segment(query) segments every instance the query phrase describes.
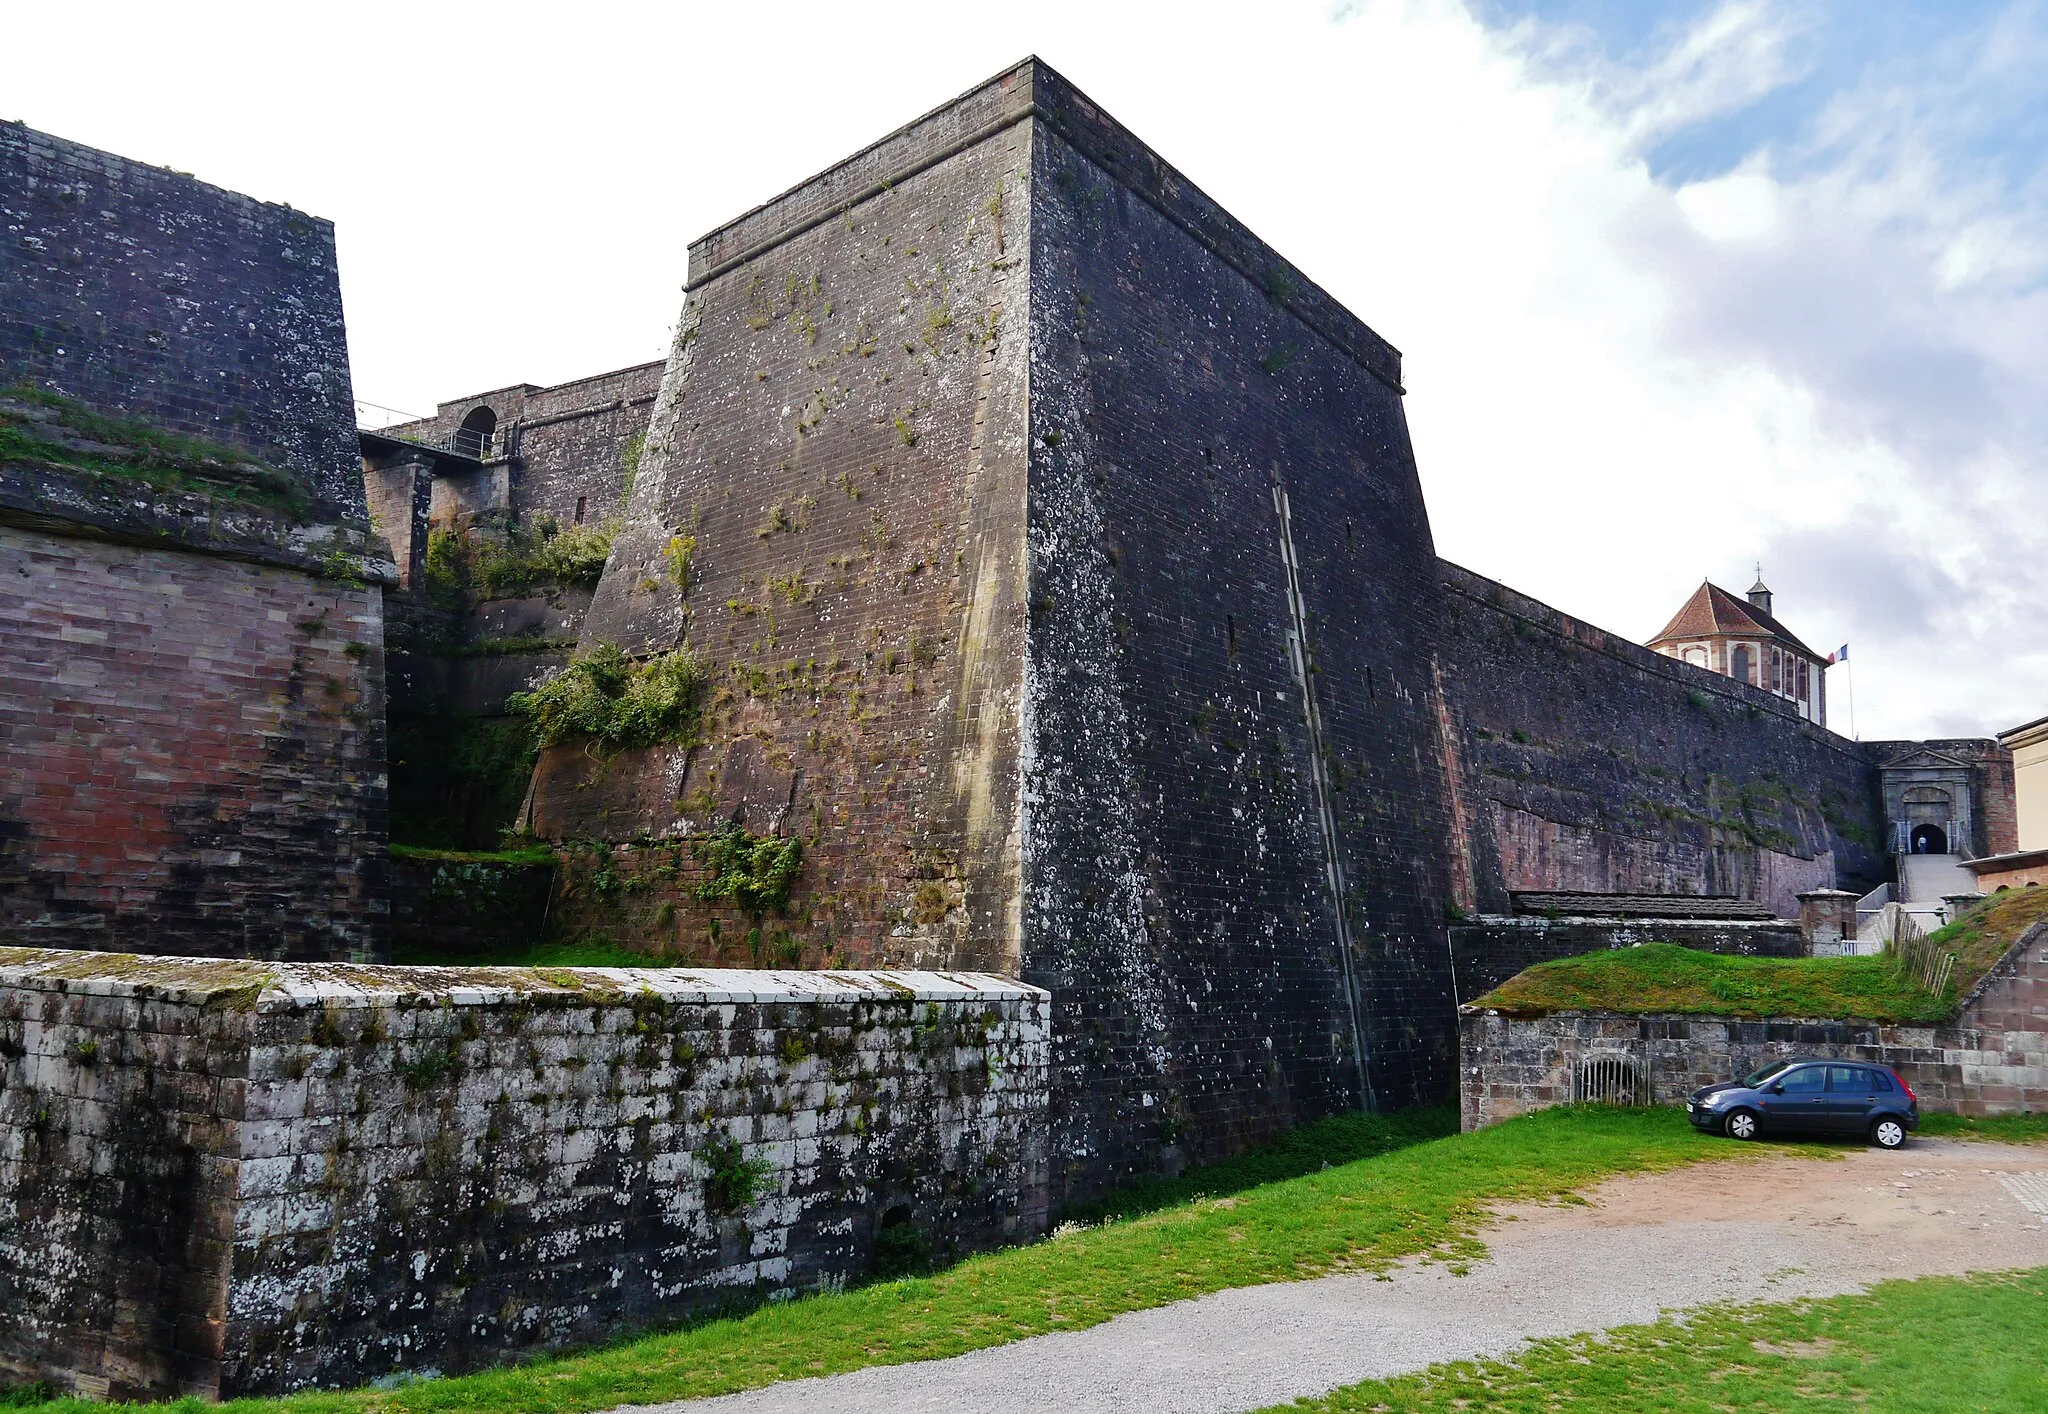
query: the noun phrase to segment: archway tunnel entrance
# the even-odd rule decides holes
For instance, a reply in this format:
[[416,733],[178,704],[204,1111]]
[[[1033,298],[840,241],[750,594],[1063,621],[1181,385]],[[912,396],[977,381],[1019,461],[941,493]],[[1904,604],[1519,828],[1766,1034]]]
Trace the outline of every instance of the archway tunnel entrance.
[[1947,834],[1941,826],[1929,823],[1914,825],[1910,837],[1911,852],[1915,854],[1949,854]]

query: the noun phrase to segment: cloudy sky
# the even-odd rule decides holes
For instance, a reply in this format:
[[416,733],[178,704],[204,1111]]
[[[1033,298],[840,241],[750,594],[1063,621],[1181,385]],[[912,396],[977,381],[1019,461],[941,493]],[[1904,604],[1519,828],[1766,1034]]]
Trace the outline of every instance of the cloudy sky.
[[[1652,635],[1703,576],[1741,592],[1760,560],[1786,623],[1820,651],[1851,643],[1857,732],[1868,737],[1985,734],[2048,712],[2048,4],[1569,0],[1175,3],[611,5],[110,5],[73,1],[11,10],[0,115],[328,217],[337,227],[358,397],[401,411],[520,380],[545,384],[661,356],[678,307],[688,241],[1032,51],[1066,74],[1406,353],[1411,424],[1441,554],[1637,640]],[[1835,669],[1833,726],[1847,732],[1849,685]]]

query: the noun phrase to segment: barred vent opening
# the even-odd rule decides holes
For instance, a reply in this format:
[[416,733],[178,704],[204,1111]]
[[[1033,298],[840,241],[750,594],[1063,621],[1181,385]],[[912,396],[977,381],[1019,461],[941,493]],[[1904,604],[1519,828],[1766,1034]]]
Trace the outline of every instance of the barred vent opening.
[[1602,1056],[1583,1060],[1575,1074],[1574,1102],[1623,1106],[1648,1106],[1654,1103],[1649,1061],[1620,1056]]

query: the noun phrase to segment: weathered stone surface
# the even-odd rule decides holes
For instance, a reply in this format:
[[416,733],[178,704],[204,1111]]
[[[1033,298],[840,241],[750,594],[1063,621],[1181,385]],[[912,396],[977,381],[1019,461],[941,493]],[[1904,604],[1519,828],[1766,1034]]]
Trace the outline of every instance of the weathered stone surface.
[[[11,436],[0,460],[0,938],[80,947],[335,958],[380,956],[386,943],[382,586],[396,573],[367,524],[331,226],[327,222],[7,123],[0,123],[0,382]],[[159,462],[164,434],[204,439],[171,476]],[[90,437],[59,431],[62,416],[97,417]]]
[[687,640],[714,673],[708,741],[601,758],[573,744],[545,754],[535,780],[533,827],[553,838],[605,840],[642,888],[610,900],[571,892],[578,923],[683,957],[739,958],[752,929],[700,902],[664,843],[739,816],[751,831],[800,834],[807,862],[788,916],[764,927],[791,960],[991,967],[1052,988],[1059,999],[1060,1150],[1076,1195],[1180,1153],[1215,1155],[1337,1107],[1409,1104],[1449,1088],[1450,1040],[1443,779],[1429,682],[1438,575],[1399,402],[1397,353],[1064,82],[1033,60],[998,78],[693,246],[690,291],[622,533],[583,635],[643,652]]
[[[883,1218],[914,1221],[943,1253],[969,1250],[1041,1232],[1047,1212],[1048,997],[994,977],[925,973],[775,973],[278,965],[0,949],[0,1310],[0,1372],[123,1397],[235,1394],[357,1382],[397,1369],[463,1369],[525,1350],[603,1339],[729,1301],[835,1286],[864,1272]],[[708,1180],[738,1160],[762,1165],[759,1193],[721,1213]]]
[[1780,917],[1796,917],[1798,892],[1846,883],[1867,890],[1889,874],[1872,755],[1861,745],[1797,718],[1796,706],[1731,678],[1664,657],[1447,562],[1442,565],[1447,607],[1440,659],[1450,715],[1460,850],[1461,905],[1491,913],[1506,912],[1509,891],[1527,889],[1738,896],[1767,902]]
[[1748,1073],[1771,1060],[1798,1056],[1872,1061],[1892,1066],[1911,1084],[1924,1109],[1974,1115],[2029,1113],[2048,1109],[2048,924],[2035,924],[1962,1000],[1953,1016],[1941,1025],[1895,1025],[1853,1020],[1779,1017],[1754,1019],[1678,1014],[1559,1013],[1533,1017],[1511,1016],[1467,1006],[1461,1017],[1461,1091],[1463,1127],[1468,1130],[1574,1099],[1574,1079],[1588,1060],[1624,1060],[1650,1077],[1654,1103],[1679,1104],[1694,1088]]
[[0,940],[157,953],[375,959],[386,946],[384,703],[381,592],[288,569],[170,550],[148,550],[0,526],[0,819]]
[[0,254],[0,384],[25,381],[72,397],[102,412],[238,447],[302,477],[318,522],[365,521],[365,508],[332,227],[327,221],[7,122],[0,122],[0,210],[9,232]]

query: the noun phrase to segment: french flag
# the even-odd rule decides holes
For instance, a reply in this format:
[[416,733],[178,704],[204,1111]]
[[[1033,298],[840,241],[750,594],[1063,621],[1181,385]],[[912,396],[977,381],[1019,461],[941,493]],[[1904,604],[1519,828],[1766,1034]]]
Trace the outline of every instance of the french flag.
[[1845,643],[1834,653],[1829,656],[1827,663],[1831,665],[1840,662],[1848,662],[1849,654],[1849,647]]

